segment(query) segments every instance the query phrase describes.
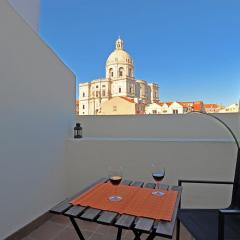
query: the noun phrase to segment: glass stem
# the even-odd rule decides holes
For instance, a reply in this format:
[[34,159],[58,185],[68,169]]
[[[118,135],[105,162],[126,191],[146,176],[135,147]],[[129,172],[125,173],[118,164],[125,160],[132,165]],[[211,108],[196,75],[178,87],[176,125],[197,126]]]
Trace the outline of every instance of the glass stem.
[[161,182],[157,181],[157,186],[158,192],[160,189],[160,183]]

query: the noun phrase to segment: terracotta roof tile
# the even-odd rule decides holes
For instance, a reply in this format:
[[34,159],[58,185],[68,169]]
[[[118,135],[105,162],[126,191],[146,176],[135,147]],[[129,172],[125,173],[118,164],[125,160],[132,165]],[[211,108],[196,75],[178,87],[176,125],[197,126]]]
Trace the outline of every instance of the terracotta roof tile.
[[185,108],[192,107],[193,106],[193,102],[177,102]]
[[219,108],[219,105],[217,104],[204,104],[204,107],[207,108]]
[[198,102],[194,102],[193,105],[193,109],[194,111],[198,111],[203,110],[201,109],[205,106],[204,105],[202,101],[196,101]]
[[121,96],[119,97],[129,102],[134,103],[136,103],[133,101],[135,100],[124,96]]

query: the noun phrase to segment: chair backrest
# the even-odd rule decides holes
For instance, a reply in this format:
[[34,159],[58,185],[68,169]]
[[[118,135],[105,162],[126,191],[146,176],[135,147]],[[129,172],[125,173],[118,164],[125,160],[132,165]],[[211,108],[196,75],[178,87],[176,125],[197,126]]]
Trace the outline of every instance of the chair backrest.
[[240,148],[238,147],[237,155],[237,159],[235,173],[234,182],[233,186],[232,199],[230,207],[236,209],[240,209]]

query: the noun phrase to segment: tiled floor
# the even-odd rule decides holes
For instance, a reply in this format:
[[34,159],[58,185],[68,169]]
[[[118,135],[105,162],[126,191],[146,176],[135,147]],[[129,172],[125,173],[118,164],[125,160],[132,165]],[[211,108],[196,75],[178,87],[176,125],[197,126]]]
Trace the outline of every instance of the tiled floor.
[[[79,240],[79,239],[75,231],[67,217],[53,215],[49,220],[45,222],[39,227],[33,231],[27,236],[20,240]],[[86,240],[114,240],[116,237],[117,229],[113,227],[106,226],[80,220],[77,220],[77,224],[78,223]],[[124,231],[122,237],[123,240],[133,240],[134,238],[133,234],[129,231]],[[183,227],[181,229],[182,234],[181,235],[181,240],[191,240],[191,237]],[[165,238],[155,237],[156,240],[164,239]]]

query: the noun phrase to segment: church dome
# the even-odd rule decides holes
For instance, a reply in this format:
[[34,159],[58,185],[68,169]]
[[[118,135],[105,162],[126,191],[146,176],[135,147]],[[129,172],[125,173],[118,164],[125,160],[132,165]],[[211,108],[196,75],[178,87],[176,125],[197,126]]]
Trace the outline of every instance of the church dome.
[[120,64],[133,64],[133,63],[131,56],[123,49],[123,40],[119,38],[116,42],[115,44],[116,48],[115,49],[109,56],[106,62],[106,65],[122,63]]

